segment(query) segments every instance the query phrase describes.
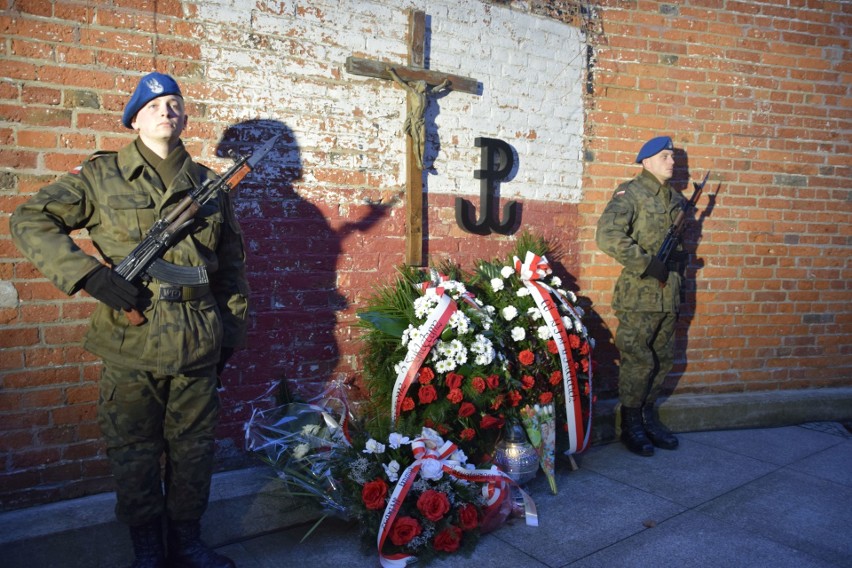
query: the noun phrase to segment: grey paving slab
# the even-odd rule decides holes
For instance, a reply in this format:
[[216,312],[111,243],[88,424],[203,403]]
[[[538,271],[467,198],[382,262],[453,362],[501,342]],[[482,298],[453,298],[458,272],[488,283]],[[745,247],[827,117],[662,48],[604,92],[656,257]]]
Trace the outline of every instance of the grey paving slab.
[[643,457],[630,453],[619,443],[592,448],[577,461],[582,469],[589,469],[609,478],[667,499],[687,507],[693,507],[724,494],[741,485],[777,469],[775,465],[682,437],[680,447],[674,451],[657,450],[653,457]]
[[681,435],[681,439],[690,440],[776,465],[786,465],[810,456],[824,449],[842,442],[842,438],[818,431],[797,426],[773,428],[704,432],[694,432]]
[[745,485],[695,509],[700,512],[736,527],[781,543],[838,566],[852,566],[852,487],[820,479],[789,468],[784,468]]
[[852,439],[844,439],[837,444],[789,465],[790,468],[818,478],[852,487]]
[[516,520],[509,526],[494,533],[495,538],[501,539],[549,566],[559,566],[593,553],[609,543],[619,541],[644,530],[644,523],[663,521],[683,511],[684,507],[644,491],[638,490],[589,470],[582,469],[559,476],[559,495],[552,495],[542,477],[529,486],[539,511],[539,527],[530,527]]
[[840,565],[827,562],[773,540],[699,513],[687,512],[627,539],[616,543],[594,554],[575,562],[564,565],[573,568],[610,568],[615,566],[627,568],[794,568],[836,568]]

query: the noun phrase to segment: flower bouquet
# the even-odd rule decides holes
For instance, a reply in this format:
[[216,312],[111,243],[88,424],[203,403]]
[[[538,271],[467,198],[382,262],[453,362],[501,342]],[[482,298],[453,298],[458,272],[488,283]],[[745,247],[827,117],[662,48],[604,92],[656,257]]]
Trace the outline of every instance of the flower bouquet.
[[368,309],[358,314],[366,328],[364,358],[364,381],[375,404],[374,414],[390,418],[385,431],[392,429],[410,435],[417,434],[424,425],[452,439],[477,463],[488,463],[505,419],[505,411],[509,403],[505,387],[505,369],[492,340],[492,313],[468,292],[457,269],[448,266],[441,272],[434,270],[427,275],[410,267],[401,269],[401,275],[393,285],[382,289],[371,300]]
[[[525,235],[519,241],[515,254],[507,261],[482,262],[477,268],[472,287],[479,298],[488,306],[492,306],[495,314],[493,329],[501,350],[507,359],[510,370],[507,393],[511,418],[522,419],[520,409],[553,406],[561,411],[559,418],[568,436],[568,454],[584,451],[590,441],[591,409],[592,398],[591,389],[591,340],[582,321],[583,312],[574,294],[562,288],[562,281],[554,275],[544,254],[547,249],[546,243]],[[553,479],[549,477],[553,490]]]
[[553,403],[542,406],[538,405],[532,406],[527,405],[520,409],[521,420],[530,442],[538,454],[540,466],[546,477],[552,493],[557,495],[557,489],[555,479],[555,463],[556,429]]
[[329,513],[357,520],[366,544],[376,547],[382,567],[398,566],[416,560],[426,562],[433,557],[471,552],[480,534],[498,528],[514,510],[507,476],[496,468],[479,470],[469,462],[464,452],[430,428],[423,428],[414,439],[395,432],[380,441],[357,429],[350,430],[348,435],[326,400],[307,403],[290,403],[267,411],[255,412],[245,428],[249,448],[260,453],[273,465],[281,479],[298,494],[312,498],[327,511],[306,534],[303,541]]

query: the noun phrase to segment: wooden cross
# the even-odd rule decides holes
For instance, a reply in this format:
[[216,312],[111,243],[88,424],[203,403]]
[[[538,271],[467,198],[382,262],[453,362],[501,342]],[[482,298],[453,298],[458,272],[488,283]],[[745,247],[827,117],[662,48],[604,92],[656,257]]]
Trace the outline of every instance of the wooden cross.
[[[430,87],[448,86],[451,90],[474,94],[480,94],[479,82],[471,78],[429,70],[425,68],[426,22],[425,12],[413,10],[409,12],[408,66],[400,66],[380,61],[349,56],[346,61],[346,71],[351,74],[391,80],[400,79],[404,82],[412,84],[422,81]],[[423,176],[420,162],[423,154],[418,151],[418,144],[410,134],[406,138],[406,264],[418,266],[423,266]],[[410,95],[407,99],[407,124],[415,112],[424,112],[426,108],[414,109]],[[397,79],[393,77],[391,71],[397,75]]]

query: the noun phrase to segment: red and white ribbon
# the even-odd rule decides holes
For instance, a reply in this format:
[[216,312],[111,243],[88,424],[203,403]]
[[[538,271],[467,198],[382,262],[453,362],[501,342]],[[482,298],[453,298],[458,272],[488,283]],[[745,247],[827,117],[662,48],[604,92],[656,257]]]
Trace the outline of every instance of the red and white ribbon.
[[420,368],[452,316],[459,309],[456,303],[438,283],[424,283],[424,295],[434,295],[438,297],[438,303],[431,310],[422,329],[428,330],[419,340],[412,339],[405,357],[400,366],[392,393],[391,424],[393,425],[401,414],[403,401],[411,385],[415,381]]
[[[564,453],[571,454],[583,451],[589,445],[591,425],[591,410],[584,425],[578,380],[572,354],[568,341],[568,334],[556,304],[553,300],[554,296],[579,322],[579,315],[560,294],[541,280],[552,272],[546,258],[528,251],[522,263],[518,257],[514,257],[515,270],[532,296],[550,331],[556,345],[561,364],[569,440],[569,449]],[[589,390],[588,395],[591,409],[592,387],[591,358],[588,362]]]
[[[445,473],[457,479],[469,482],[492,484],[496,486],[514,482],[503,472],[497,469],[483,470],[468,470],[457,461],[450,458],[457,449],[456,445],[450,441],[446,441],[438,448],[432,448],[428,445],[433,441],[426,438],[419,438],[411,442],[412,450],[416,460],[402,472],[389,499],[380,524],[377,540],[380,564],[385,568],[401,568],[417,560],[415,556],[403,553],[398,553],[385,555],[382,551],[383,547],[406,496],[417,478],[418,474],[428,479],[439,479]],[[531,526],[538,526],[537,514],[534,502],[528,494],[518,489],[524,498],[526,522]]]

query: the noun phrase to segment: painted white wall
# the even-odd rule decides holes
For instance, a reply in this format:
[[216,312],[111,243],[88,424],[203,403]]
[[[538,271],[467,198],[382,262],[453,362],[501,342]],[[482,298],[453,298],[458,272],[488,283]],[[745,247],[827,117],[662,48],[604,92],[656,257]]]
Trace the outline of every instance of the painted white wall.
[[581,198],[583,119],[582,97],[585,44],[580,29],[513,9],[484,4],[476,0],[309,0],[207,0],[196,5],[203,41],[202,55],[210,80],[230,83],[207,101],[209,117],[226,125],[242,120],[256,118],[281,120],[296,133],[305,176],[298,190],[322,196],[322,185],[313,174],[317,169],[338,168],[367,172],[383,188],[403,185],[405,151],[402,127],[405,116],[405,92],[392,82],[350,75],[343,68],[347,56],[353,55],[400,64],[406,64],[407,9],[425,10],[429,32],[429,68],[474,78],[483,85],[481,96],[453,92],[431,104],[439,147],[432,138],[426,157],[436,156],[428,182],[428,192],[477,196],[480,182],[472,177],[480,162],[480,150],[473,145],[476,136],[503,138],[517,151],[517,173],[511,181],[501,185],[502,197],[577,203]]

